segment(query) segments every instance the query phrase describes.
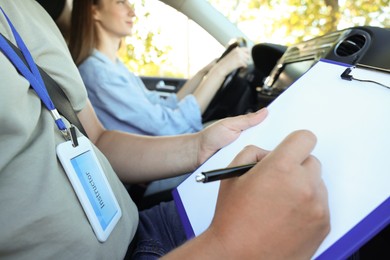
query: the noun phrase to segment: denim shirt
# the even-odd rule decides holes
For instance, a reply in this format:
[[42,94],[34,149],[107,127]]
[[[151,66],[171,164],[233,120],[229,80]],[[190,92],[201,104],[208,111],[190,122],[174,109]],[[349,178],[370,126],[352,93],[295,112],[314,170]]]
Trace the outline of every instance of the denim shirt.
[[200,108],[194,96],[188,95],[178,102],[176,94],[170,94],[167,98],[162,98],[157,92],[148,90],[140,78],[128,70],[126,66],[120,61],[113,62],[99,51],[94,50],[92,54],[79,66],[79,70],[87,89],[89,98],[100,120],[107,129],[112,129],[146,135],[173,135],[196,132],[203,129]]

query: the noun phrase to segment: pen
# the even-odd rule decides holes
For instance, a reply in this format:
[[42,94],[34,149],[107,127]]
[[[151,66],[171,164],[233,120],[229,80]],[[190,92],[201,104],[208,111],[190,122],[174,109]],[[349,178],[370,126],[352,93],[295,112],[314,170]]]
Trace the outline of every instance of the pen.
[[229,168],[225,168],[208,171],[200,173],[196,176],[196,181],[205,183],[224,179],[233,177],[237,177],[245,173],[251,169],[257,163],[250,163],[252,164],[248,164]]

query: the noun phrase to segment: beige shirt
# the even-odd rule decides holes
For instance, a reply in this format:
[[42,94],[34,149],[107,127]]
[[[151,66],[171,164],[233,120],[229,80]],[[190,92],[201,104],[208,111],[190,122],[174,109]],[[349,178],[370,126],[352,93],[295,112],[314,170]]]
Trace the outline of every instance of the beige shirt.
[[[55,147],[64,140],[51,116],[25,78],[20,75],[6,57],[0,52],[0,259],[122,259],[138,225],[138,213],[136,207],[105,157],[96,149],[97,155],[124,214],[106,242],[100,243],[97,239],[67,178],[56,156]],[[35,0],[0,0],[0,5],[9,17],[29,49],[36,63],[40,66],[57,81],[67,95],[74,109],[79,112],[86,104],[87,96],[83,83],[71,58],[66,45],[59,31],[51,19]],[[15,43],[12,33],[4,16],[0,12],[0,32],[11,41]]]

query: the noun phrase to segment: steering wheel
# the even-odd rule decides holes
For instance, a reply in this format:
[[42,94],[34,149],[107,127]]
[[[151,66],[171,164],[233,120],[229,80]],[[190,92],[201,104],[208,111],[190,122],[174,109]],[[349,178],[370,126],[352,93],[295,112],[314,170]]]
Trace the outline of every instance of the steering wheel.
[[[240,68],[236,69],[227,75],[224,80],[219,89],[216,93],[208,106],[202,116],[202,121],[207,122],[213,120],[220,119],[225,117],[238,115],[246,112],[245,109],[246,105],[241,103],[242,99],[248,91],[248,85],[245,79],[246,73],[254,67],[249,65],[247,68]],[[245,47],[247,46],[246,42],[244,38],[237,38],[234,42],[229,45],[221,56],[217,60],[217,62],[227,55],[232,50],[237,47]]]

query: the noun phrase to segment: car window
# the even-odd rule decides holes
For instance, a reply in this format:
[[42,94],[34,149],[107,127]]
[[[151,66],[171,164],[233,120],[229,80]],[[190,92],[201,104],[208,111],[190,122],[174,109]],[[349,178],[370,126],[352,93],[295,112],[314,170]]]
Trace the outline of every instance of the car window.
[[[233,0],[229,1],[219,0],[205,0],[218,10],[243,32],[253,43],[260,43],[264,42],[288,45],[303,41],[334,31],[350,27],[366,25],[384,27],[390,27],[390,7],[387,0],[377,0],[375,5],[369,0],[358,0],[354,1],[340,0],[303,1],[299,0]],[[134,1],[137,18],[133,35],[127,38],[121,52],[121,57],[130,70],[141,76],[188,78],[193,75],[203,66],[221,54],[225,47],[201,27],[186,16],[158,0]]]
[[193,75],[212,60],[220,56],[226,48],[222,45],[200,26],[181,13],[177,11],[173,8],[157,0],[149,0],[147,1],[136,1],[133,3],[136,14],[136,20],[133,31],[133,35],[126,38],[121,50],[121,57],[130,70],[141,76],[170,77],[187,78]]
[[353,1],[343,0],[276,0],[234,0],[230,1],[218,0],[206,0],[240,28],[254,43],[267,42],[287,45],[297,43],[334,31],[356,26],[367,26],[390,27],[390,9],[389,0],[381,0],[375,1],[375,5],[371,0],[357,0]]

